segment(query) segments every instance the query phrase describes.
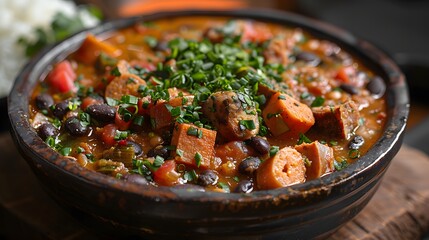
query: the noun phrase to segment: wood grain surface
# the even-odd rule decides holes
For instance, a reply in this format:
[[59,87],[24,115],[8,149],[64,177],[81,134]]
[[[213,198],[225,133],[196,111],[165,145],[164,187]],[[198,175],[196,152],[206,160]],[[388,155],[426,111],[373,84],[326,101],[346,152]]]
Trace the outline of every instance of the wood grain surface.
[[[420,239],[424,233],[429,230],[429,157],[420,152],[404,145],[394,159],[383,180],[378,191],[363,211],[329,238],[333,240],[356,239]],[[79,215],[73,216],[63,210],[45,193],[28,166],[20,156],[13,144],[9,133],[0,133],[0,238],[11,239],[29,238],[34,239],[98,239],[99,237],[83,226],[79,221]]]

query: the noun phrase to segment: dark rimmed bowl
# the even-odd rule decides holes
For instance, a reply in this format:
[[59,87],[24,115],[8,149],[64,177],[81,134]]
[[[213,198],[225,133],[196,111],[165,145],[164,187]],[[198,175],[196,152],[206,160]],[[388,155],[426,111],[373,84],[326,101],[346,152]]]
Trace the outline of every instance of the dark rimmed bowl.
[[[65,207],[79,210],[95,225],[107,233],[116,233],[120,236],[140,236],[158,238],[242,238],[320,238],[326,237],[357,214],[367,203],[375,192],[384,173],[400,147],[409,109],[407,86],[403,75],[391,59],[368,43],[360,40],[344,31],[323,23],[286,12],[251,10],[240,10],[236,11],[187,11],[164,13],[159,13],[105,23],[93,29],[79,33],[43,52],[27,64],[17,79],[8,99],[8,111],[12,127],[11,131],[19,150],[52,197]],[[369,68],[385,79],[387,86],[388,119],[383,135],[369,151],[355,163],[343,170],[305,183],[279,189],[255,192],[248,194],[227,194],[212,192],[191,192],[187,190],[163,187],[143,187],[84,169],[73,161],[55,152],[42,141],[30,125],[28,118],[28,106],[29,96],[34,86],[47,71],[50,65],[62,59],[78,47],[88,32],[98,35],[131,25],[138,21],[191,15],[222,16],[253,19],[304,28],[316,37],[333,41],[362,61]]]

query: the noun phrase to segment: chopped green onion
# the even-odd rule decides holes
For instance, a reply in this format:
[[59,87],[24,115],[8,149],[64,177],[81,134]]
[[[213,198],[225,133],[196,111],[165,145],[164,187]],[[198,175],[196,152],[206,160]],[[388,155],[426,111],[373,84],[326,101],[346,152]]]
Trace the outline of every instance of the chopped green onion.
[[228,193],[230,192],[230,188],[228,184],[227,183],[219,182],[218,182],[217,186],[227,193]]
[[120,102],[112,98],[106,97],[106,101],[109,106],[117,106]]
[[197,179],[198,177],[195,171],[196,170],[189,170],[191,171],[186,171],[183,176],[183,180],[184,178],[187,182],[191,182]]
[[112,69],[110,73],[110,74],[114,76],[119,77],[121,76],[121,74],[118,68],[119,67],[116,67]]
[[78,154],[86,152],[85,151],[85,149],[81,147],[77,147],[77,152]]
[[240,129],[242,130],[249,129],[247,130],[252,130],[256,129],[256,128],[255,124],[253,120],[240,120],[239,123]]
[[349,158],[354,159],[359,158],[360,156],[360,151],[357,149],[351,149],[348,154]]
[[114,138],[116,140],[123,140],[127,138],[129,133],[128,131],[124,131],[116,130]]
[[313,101],[311,105],[311,107],[319,107],[323,105],[325,101],[325,99],[323,97],[317,96]]
[[178,156],[183,157],[184,151],[180,149],[176,149],[176,153]]
[[348,163],[346,159],[340,159],[339,161],[337,160],[334,161],[334,168],[338,171],[339,171],[347,167],[348,165]]
[[156,156],[154,161],[152,165],[153,165],[154,168],[159,168],[164,162],[164,158],[163,158],[160,156]]
[[60,152],[63,156],[67,156],[71,153],[72,149],[69,147],[63,147],[60,151]]
[[142,126],[144,122],[144,117],[142,116],[136,116],[133,121],[133,122],[135,125]]
[[156,47],[156,46],[158,43],[157,39],[154,37],[150,36],[146,36],[145,35],[144,40],[148,45],[148,46],[152,48]]
[[55,148],[56,142],[54,138],[52,137],[48,137],[47,139],[46,137],[45,143],[46,141],[47,145],[51,147],[51,148]]
[[279,146],[271,146],[269,152],[270,157],[272,157],[276,155],[279,150]]
[[305,155],[303,158],[304,159],[304,163],[306,167],[310,167],[312,163]]
[[303,143],[310,143],[312,142],[308,137],[301,133],[299,135],[299,139],[297,143],[299,145]]
[[130,95],[125,95],[121,97],[121,102],[123,103],[135,105],[138,103],[138,98],[134,96]]
[[198,152],[197,151],[194,157],[196,164],[197,167],[199,168],[203,159],[203,156]]

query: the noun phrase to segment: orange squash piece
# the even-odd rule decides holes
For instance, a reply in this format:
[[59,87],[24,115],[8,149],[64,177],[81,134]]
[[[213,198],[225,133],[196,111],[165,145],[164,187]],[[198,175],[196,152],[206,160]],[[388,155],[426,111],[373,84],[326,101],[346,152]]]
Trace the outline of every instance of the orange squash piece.
[[106,86],[105,93],[105,97],[107,97],[119,100],[122,96],[127,95],[139,96],[138,90],[140,85],[146,85],[146,81],[142,79],[138,76],[129,72],[129,63],[124,60],[120,60],[117,65],[117,67],[121,75],[116,77]]
[[81,62],[89,65],[94,63],[101,52],[103,52],[108,55],[112,57],[117,57],[121,55],[122,51],[114,46],[108,43],[102,41],[98,39],[93,35],[92,34],[88,34],[86,38],[83,42],[79,49],[76,51],[75,56],[77,60]]
[[[212,164],[215,154],[214,148],[216,137],[216,131],[211,130],[197,127],[191,124],[182,123],[182,124],[177,123],[174,128],[172,138],[171,145],[176,146],[176,150],[173,155],[176,162],[203,169],[212,168]],[[191,134],[190,128],[194,128],[197,133],[196,135]],[[200,161],[196,155],[201,155]]]
[[[152,124],[152,128],[155,130],[159,130],[167,127],[172,126],[173,120],[174,120],[171,114],[166,105],[171,105],[169,106],[174,107],[185,106],[190,104],[193,102],[194,96],[184,92],[183,98],[177,95],[178,94],[174,95],[177,97],[171,98],[168,102],[164,101],[161,101],[157,102],[154,106],[149,109],[149,113],[151,118]],[[170,96],[171,97],[172,96],[169,88]],[[184,95],[187,94],[189,95]]]

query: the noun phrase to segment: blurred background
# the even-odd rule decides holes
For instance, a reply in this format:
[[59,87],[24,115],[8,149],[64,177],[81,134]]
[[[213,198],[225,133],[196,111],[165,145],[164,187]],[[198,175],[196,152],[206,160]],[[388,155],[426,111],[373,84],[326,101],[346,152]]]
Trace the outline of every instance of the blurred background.
[[[98,7],[102,12],[105,20],[136,15],[158,11],[171,11],[183,9],[237,9],[247,7],[273,9],[295,12],[301,14],[333,24],[350,32],[358,37],[369,41],[387,53],[398,63],[405,74],[410,87],[411,109],[409,123],[405,137],[405,143],[429,154],[429,144],[424,140],[429,134],[429,100],[428,96],[429,88],[429,1],[421,0],[327,0],[320,1],[308,0],[265,0],[261,1],[253,0],[75,0],[75,4],[92,4]],[[42,223],[36,224],[37,217],[25,215],[25,211],[34,211],[37,206],[26,206],[19,214],[6,211],[0,205],[0,240],[5,236],[18,236],[44,239],[48,237],[39,233],[48,225]],[[7,118],[6,97],[0,95],[0,133],[7,131],[9,122]],[[52,221],[53,227],[73,229],[75,222],[68,226],[62,226]],[[26,2],[22,0],[0,0],[0,7],[8,1]],[[19,163],[14,171],[19,171],[26,163]],[[33,188],[36,183],[28,183],[24,188]],[[39,0],[48,6],[50,0]],[[20,229],[26,229],[27,232],[22,232],[16,235]],[[77,233],[78,237],[84,235]],[[40,210],[38,214],[44,214]],[[32,222],[31,228],[28,222]],[[0,201],[2,192],[0,190]],[[47,198],[46,201],[53,201]],[[426,235],[425,240],[429,239]],[[14,206],[5,206],[9,208]]]

